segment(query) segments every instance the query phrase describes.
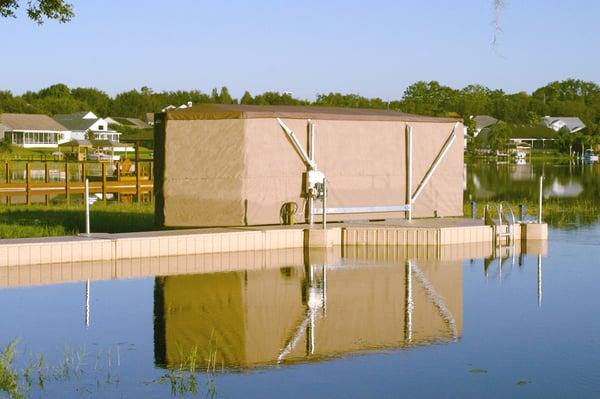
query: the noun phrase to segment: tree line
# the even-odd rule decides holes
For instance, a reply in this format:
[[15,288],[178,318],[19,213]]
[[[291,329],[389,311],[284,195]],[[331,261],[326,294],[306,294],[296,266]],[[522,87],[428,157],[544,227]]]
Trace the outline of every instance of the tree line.
[[355,94],[330,93],[317,95],[314,101],[296,98],[291,93],[267,92],[255,95],[247,91],[238,99],[233,97],[227,88],[213,89],[211,93],[205,93],[199,90],[154,92],[149,86],[123,92],[112,97],[100,89],[82,87],[70,88],[64,84],[56,84],[38,91],[28,91],[21,95],[14,95],[9,91],[0,91],[0,112],[55,114],[82,111],[91,111],[102,116],[116,116],[144,118],[146,113],[159,111],[168,105],[178,106],[190,101],[194,104],[204,103],[274,105],[303,105],[383,109],[423,115],[461,117],[469,128],[473,128],[470,117],[474,115],[489,115],[513,125],[535,125],[542,116],[578,116],[587,126],[586,135],[600,135],[600,86],[593,82],[570,79],[550,83],[532,92],[507,93],[499,89],[491,89],[481,85],[472,84],[460,89],[451,88],[436,81],[420,81],[410,85],[398,99],[386,100],[379,98],[370,98]]

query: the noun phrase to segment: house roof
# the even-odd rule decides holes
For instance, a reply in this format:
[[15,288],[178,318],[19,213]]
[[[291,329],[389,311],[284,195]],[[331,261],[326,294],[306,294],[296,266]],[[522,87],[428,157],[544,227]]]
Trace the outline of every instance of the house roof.
[[121,117],[116,117],[112,116],[114,117],[108,117],[117,123],[128,127],[139,129],[148,129],[152,127],[145,122],[137,118]]
[[35,130],[58,131],[68,131],[66,127],[47,115],[39,114],[27,114],[5,113],[0,113],[0,124],[4,125],[9,130]]
[[75,131],[84,131],[89,129],[93,124],[97,122],[98,118],[92,119],[84,119],[84,116],[88,114],[88,112],[76,112],[78,113],[66,114],[60,114],[54,115],[54,120],[55,120],[69,129]]
[[587,126],[581,121],[581,119],[577,117],[560,117],[546,116],[541,119],[540,124],[547,127],[550,127],[554,125],[558,122],[562,122],[569,130],[569,131],[573,133],[582,130]]
[[475,128],[480,130],[490,126],[499,122],[499,120],[491,116],[487,115],[478,115],[473,118],[477,127]]
[[169,110],[165,114],[167,120],[201,120],[234,119],[279,118],[302,119],[352,120],[396,121],[415,122],[458,122],[459,118],[443,118],[408,114],[388,110],[376,109],[341,108],[313,106],[272,106],[229,104],[201,104],[190,108]]

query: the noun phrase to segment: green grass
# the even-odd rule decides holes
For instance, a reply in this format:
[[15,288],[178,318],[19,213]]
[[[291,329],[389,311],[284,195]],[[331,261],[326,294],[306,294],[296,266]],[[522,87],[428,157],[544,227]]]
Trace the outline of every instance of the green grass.
[[[85,231],[85,214],[83,205],[54,205],[50,206],[36,205],[28,206],[21,205],[17,206],[0,206],[0,238],[15,238],[76,235]],[[109,233],[115,233],[145,231],[154,230],[154,207],[150,204],[124,204],[95,204],[91,206],[90,218],[91,232],[96,233],[102,232]]]

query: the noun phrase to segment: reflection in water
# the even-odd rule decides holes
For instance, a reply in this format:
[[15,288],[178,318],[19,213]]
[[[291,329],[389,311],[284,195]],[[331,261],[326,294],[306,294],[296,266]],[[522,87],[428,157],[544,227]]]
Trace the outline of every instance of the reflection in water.
[[89,278],[86,282],[85,299],[85,325],[87,329],[90,325],[90,281]]
[[509,277],[513,268],[522,267],[525,253],[538,258],[537,290],[538,304],[542,302],[541,257],[547,254],[547,241],[527,241],[523,246],[518,242],[511,246],[493,249],[491,244],[482,244],[436,247],[347,247],[324,251],[285,250],[129,260],[113,262],[56,264],[9,267],[0,269],[0,288],[79,282],[85,283],[85,327],[91,326],[91,281],[154,276],[154,358],[157,365],[178,365],[186,355],[197,349],[199,362],[217,354],[216,363],[232,370],[323,359],[384,348],[402,348],[456,340],[462,336],[463,302],[462,266],[465,259],[484,259],[482,273],[501,283]]
[[381,348],[398,348],[456,340],[462,333],[462,260],[411,259],[400,262],[376,262],[367,258],[314,264],[307,257],[303,265],[290,265],[282,268],[161,277],[155,278],[155,360],[158,365],[174,366],[180,364],[187,353],[197,349],[201,360],[216,352],[217,362],[227,368],[248,368],[290,362],[315,360]]
[[591,199],[597,198],[598,188],[600,184],[600,165],[574,165],[570,163],[550,162],[542,160],[538,160],[526,165],[510,164],[499,164],[487,162],[472,162],[467,165],[465,188],[465,198],[469,200],[483,201],[500,200],[519,200],[529,198],[537,198],[538,187],[536,183],[541,175],[545,176],[544,193],[545,198],[568,198]]

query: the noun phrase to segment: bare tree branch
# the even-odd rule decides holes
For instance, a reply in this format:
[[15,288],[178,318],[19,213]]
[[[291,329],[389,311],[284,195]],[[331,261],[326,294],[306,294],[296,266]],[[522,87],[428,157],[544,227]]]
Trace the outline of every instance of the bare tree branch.
[[502,32],[500,20],[501,14],[504,9],[505,5],[505,0],[493,0],[494,11],[493,30],[492,47],[496,50],[498,43],[498,37]]

